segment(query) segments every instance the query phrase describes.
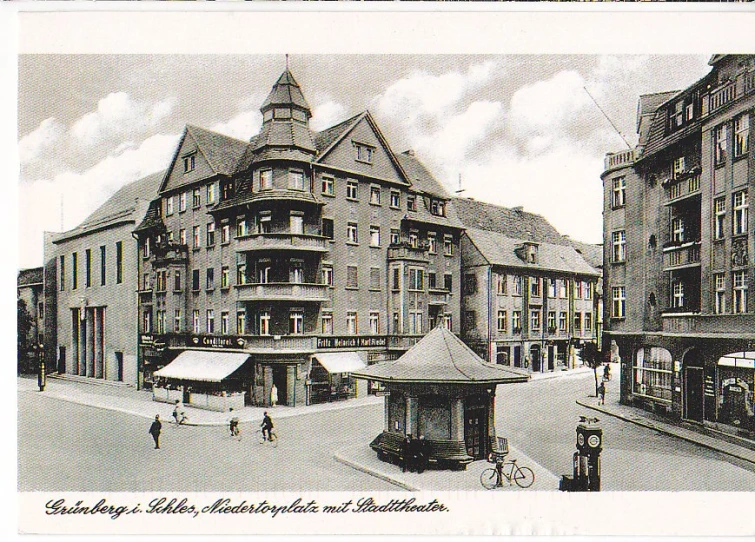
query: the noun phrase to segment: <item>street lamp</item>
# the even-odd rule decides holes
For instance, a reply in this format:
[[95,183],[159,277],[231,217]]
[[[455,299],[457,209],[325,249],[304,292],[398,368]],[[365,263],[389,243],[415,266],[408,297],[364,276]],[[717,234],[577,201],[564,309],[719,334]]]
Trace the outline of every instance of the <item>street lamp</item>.
[[42,392],[45,390],[46,382],[46,376],[44,358],[44,345],[41,343],[32,345],[32,350],[37,354],[38,358],[38,381],[39,391]]

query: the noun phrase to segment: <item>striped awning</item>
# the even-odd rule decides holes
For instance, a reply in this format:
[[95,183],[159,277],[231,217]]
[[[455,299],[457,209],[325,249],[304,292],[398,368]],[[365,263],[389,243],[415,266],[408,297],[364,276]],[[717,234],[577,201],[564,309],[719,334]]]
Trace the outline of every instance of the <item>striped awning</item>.
[[240,367],[249,358],[249,354],[245,353],[188,350],[183,352],[169,364],[154,373],[155,376],[165,378],[192,381],[219,382],[226,378]]

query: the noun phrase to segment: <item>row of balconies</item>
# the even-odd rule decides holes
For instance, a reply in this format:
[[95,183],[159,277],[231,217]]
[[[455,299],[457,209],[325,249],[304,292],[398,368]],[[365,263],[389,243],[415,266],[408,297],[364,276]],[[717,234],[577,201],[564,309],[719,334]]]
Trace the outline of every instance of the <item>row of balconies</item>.
[[664,248],[664,271],[668,270],[700,265],[701,260],[700,249],[701,244],[700,241],[694,241],[676,245],[672,245]]
[[725,83],[701,97],[702,107],[702,115],[704,116],[714,112],[729,103],[751,92],[755,91],[755,70],[751,70],[736,75],[735,79]]

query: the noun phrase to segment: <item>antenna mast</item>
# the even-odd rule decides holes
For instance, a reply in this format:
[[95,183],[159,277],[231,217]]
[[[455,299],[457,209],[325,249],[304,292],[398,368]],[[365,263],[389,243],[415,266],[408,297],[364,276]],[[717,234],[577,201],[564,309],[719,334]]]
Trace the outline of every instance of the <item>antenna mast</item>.
[[616,132],[622,139],[630,150],[632,149],[631,145],[604,111],[597,102],[587,89],[588,88],[584,87],[583,88],[592,101],[611,125]]
[[456,194],[460,194],[464,192],[466,190],[462,188],[462,175],[463,174],[459,173],[458,185],[459,187],[455,192]]

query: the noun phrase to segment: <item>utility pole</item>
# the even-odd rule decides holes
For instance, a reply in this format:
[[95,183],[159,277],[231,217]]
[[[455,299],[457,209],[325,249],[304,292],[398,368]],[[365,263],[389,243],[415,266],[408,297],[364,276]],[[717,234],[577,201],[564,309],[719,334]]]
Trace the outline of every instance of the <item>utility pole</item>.
[[616,132],[622,139],[630,150],[633,149],[631,145],[604,111],[597,102],[587,89],[588,88],[584,87],[583,88],[592,101],[611,125]]

